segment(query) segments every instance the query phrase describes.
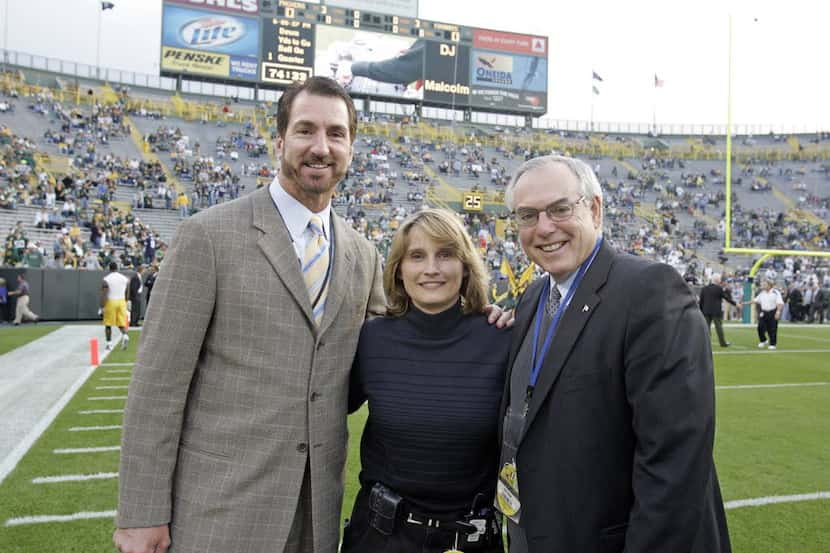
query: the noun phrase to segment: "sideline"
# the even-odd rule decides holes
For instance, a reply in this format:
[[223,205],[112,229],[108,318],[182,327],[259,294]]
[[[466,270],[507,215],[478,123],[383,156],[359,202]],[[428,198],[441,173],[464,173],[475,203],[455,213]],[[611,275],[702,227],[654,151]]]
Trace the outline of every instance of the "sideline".
[[830,492],[816,492],[816,493],[792,495],[780,496],[771,496],[748,499],[728,501],[724,504],[727,510],[746,507],[754,507],[773,504],[819,500],[823,500],[830,499]]
[[774,356],[784,354],[813,353],[830,353],[830,349],[779,349],[771,351],[764,349],[749,349],[745,350],[713,351],[713,355],[767,355]]
[[[0,463],[0,485],[14,469],[23,457],[46,430],[98,367],[90,365],[84,371],[37,423],[4,459]],[[110,352],[104,350],[101,360],[105,359]]]
[[734,385],[716,386],[716,390],[729,390],[752,389],[777,388],[804,387],[826,386],[830,384],[830,382],[807,382],[805,383],[793,383],[771,384]]
[[45,515],[21,517],[13,518],[6,520],[5,525],[6,527],[31,524],[58,522],[69,522],[79,520],[106,518],[114,518],[117,514],[115,510],[110,511],[92,512],[80,512],[69,515]]

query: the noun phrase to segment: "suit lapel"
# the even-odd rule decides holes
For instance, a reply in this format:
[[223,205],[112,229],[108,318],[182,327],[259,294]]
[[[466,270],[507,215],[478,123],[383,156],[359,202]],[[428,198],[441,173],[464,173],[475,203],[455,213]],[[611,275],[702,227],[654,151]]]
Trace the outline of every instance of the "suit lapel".
[[525,424],[525,435],[542,405],[559,377],[561,371],[584,328],[600,301],[597,291],[605,284],[615,251],[604,242],[599,252],[584,276],[559,324],[545,360],[540,372],[538,381],[531,400]]
[[523,340],[529,330],[534,317],[536,307],[547,276],[546,275],[531,284],[522,295],[516,307],[515,322],[513,327],[511,349],[507,367],[506,382],[500,407],[499,428],[499,441],[501,441],[503,421],[503,416],[506,412],[511,396],[511,390],[510,386],[514,364]]
[[309,321],[314,326],[312,317],[311,304],[305,284],[301,273],[297,256],[292,244],[292,240],[287,228],[274,204],[267,187],[263,187],[249,195],[253,208],[253,226],[264,232],[258,241],[259,247],[268,261]]
[[329,277],[328,290],[325,309],[320,329],[321,334],[334,322],[335,316],[341,307],[344,297],[349,293],[348,284],[352,279],[348,277],[353,273],[355,261],[353,238],[347,231],[345,224],[332,210],[331,218],[333,233],[334,253],[333,266]]

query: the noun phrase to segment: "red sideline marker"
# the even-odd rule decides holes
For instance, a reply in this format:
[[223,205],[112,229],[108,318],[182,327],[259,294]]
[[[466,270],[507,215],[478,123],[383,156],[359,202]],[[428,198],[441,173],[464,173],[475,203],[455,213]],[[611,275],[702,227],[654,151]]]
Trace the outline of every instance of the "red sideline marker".
[[98,342],[97,338],[90,338],[90,358],[92,366],[98,366],[99,364]]

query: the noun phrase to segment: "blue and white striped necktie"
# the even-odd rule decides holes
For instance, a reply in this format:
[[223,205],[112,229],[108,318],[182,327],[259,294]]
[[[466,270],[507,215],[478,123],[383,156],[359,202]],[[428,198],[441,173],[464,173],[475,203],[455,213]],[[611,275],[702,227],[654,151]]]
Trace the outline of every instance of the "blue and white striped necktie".
[[301,267],[304,281],[306,285],[312,305],[313,318],[319,328],[324,313],[328,286],[328,270],[330,261],[329,244],[324,235],[322,219],[317,215],[312,215],[309,222],[308,227],[312,235],[306,243]]

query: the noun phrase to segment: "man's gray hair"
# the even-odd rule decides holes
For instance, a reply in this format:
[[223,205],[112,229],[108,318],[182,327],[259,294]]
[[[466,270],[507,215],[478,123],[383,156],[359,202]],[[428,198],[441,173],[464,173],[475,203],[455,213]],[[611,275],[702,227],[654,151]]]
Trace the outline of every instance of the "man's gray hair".
[[589,202],[593,197],[603,198],[602,190],[598,180],[592,168],[582,160],[566,156],[552,154],[529,159],[518,168],[505,191],[505,204],[511,211],[515,210],[515,190],[516,184],[525,173],[541,168],[549,164],[563,164],[576,176],[582,187],[582,193]]
[[717,285],[721,284],[722,281],[721,276],[719,273],[713,273],[710,278],[710,282]]

